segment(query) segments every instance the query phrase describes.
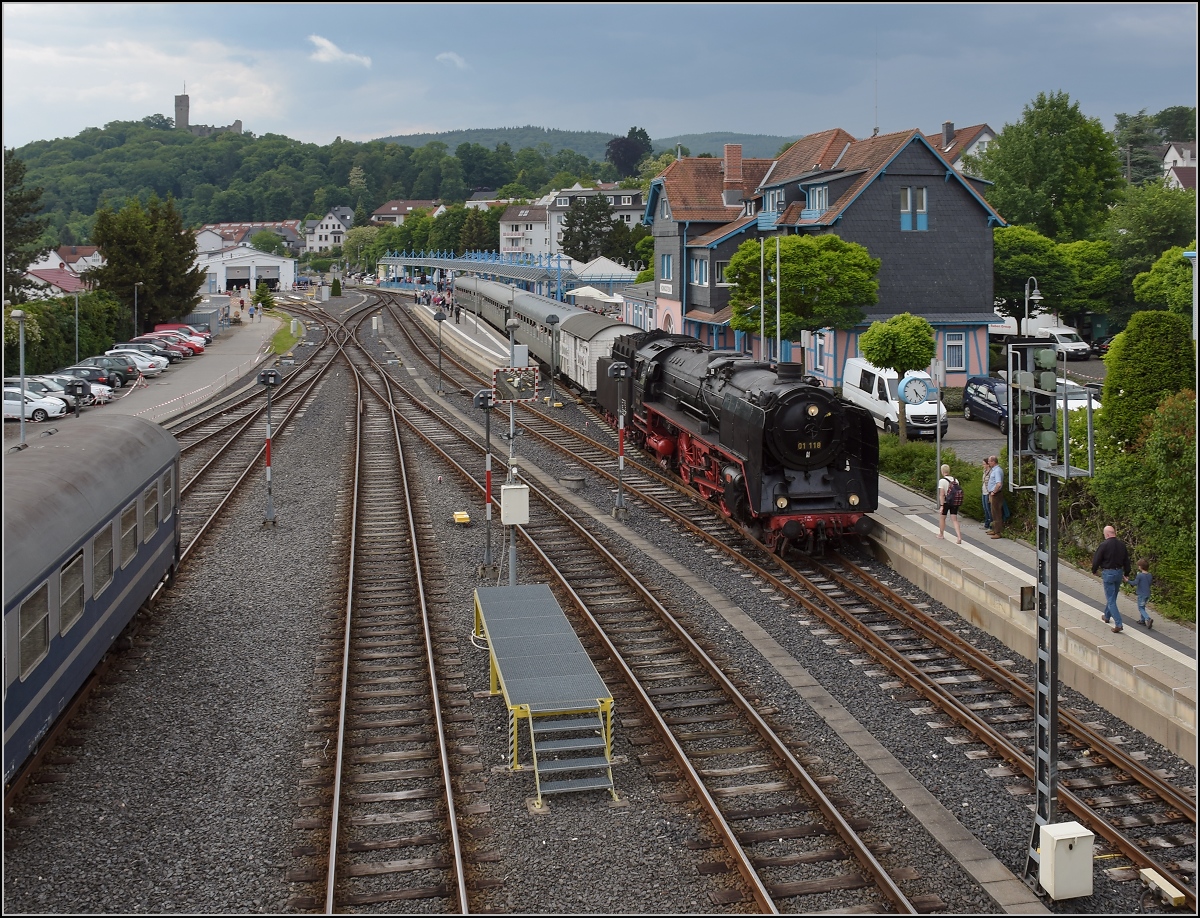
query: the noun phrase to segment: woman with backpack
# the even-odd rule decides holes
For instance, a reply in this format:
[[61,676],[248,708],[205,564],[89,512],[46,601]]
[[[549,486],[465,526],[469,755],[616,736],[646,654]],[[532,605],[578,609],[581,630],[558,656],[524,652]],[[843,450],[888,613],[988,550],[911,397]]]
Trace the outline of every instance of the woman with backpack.
[[941,475],[938,485],[938,502],[940,509],[940,517],[938,539],[944,539],[944,533],[948,514],[952,517],[957,537],[957,544],[962,544],[961,528],[959,517],[959,512],[963,499],[963,491],[958,479],[950,475],[950,468],[949,464],[943,464],[940,469]]

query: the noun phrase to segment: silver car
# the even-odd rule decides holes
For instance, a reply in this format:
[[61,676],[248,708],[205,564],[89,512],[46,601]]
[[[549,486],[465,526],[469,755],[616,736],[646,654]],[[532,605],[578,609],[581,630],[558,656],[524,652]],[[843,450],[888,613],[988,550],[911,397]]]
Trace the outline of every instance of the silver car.
[[[37,376],[27,377],[25,379],[26,393],[45,397],[61,399],[66,405],[68,409],[73,409],[75,405],[75,398],[67,393],[63,383],[46,377]],[[21,382],[20,377],[4,378],[4,388],[20,388]]]

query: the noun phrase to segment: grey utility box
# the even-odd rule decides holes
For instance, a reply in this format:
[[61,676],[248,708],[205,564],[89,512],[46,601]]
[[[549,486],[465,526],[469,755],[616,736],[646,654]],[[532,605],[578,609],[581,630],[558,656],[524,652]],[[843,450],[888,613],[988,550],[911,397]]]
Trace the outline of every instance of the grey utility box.
[[1040,863],[1038,880],[1043,889],[1055,900],[1092,896],[1093,892],[1093,866],[1094,834],[1076,821],[1040,826]]

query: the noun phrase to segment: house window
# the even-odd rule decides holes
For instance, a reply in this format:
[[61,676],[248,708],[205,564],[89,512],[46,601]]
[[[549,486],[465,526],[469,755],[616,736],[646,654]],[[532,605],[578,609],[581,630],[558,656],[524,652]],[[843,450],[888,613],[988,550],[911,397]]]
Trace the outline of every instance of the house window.
[[915,229],[919,231],[924,231],[928,229],[928,218],[926,206],[926,187],[902,187],[900,191],[900,227],[902,231],[909,231],[914,229],[914,212],[916,216]]
[[567,197],[558,197],[556,200],[556,206],[570,206],[570,199]]
[[606,196],[608,204],[611,206],[615,206],[616,200],[614,196]]
[[672,254],[662,254],[661,260],[660,280],[672,280]]
[[620,215],[623,222],[627,223],[627,224],[631,222],[631,215],[627,213]]
[[671,215],[667,200],[664,196],[660,203],[659,214],[660,218],[669,219]]
[[826,353],[825,348],[826,346],[825,335],[819,333],[814,335],[815,343],[814,369],[821,370],[825,370],[825,357]]
[[708,263],[707,259],[694,256],[689,259],[689,280],[693,285],[707,286],[708,282]]
[[729,286],[730,284],[726,279],[726,272],[729,262],[727,261],[717,261],[714,266],[715,276],[715,281],[718,286]]
[[828,209],[828,186],[821,186],[814,188],[808,189],[807,193],[808,209],[812,210],[823,211]]
[[626,195],[621,197],[621,202],[622,206],[632,206],[632,196]]
[[534,228],[533,224],[526,224],[525,227],[526,227],[526,231],[532,232]]
[[944,357],[947,370],[965,370],[965,333],[960,332],[956,333],[944,333]]

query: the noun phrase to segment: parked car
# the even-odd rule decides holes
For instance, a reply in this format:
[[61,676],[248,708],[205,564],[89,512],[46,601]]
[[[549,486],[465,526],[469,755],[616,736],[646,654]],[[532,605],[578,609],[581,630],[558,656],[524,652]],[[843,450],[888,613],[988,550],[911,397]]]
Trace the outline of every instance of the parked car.
[[[25,381],[25,389],[27,393],[49,398],[57,398],[64,402],[69,410],[75,408],[75,398],[67,393],[62,383],[50,378],[39,376],[26,376]],[[4,378],[3,384],[5,388],[21,388],[21,377]]]
[[183,359],[182,354],[178,352],[150,342],[121,342],[114,344],[113,350],[137,350],[149,355],[166,359],[170,365]]
[[963,418],[968,421],[977,420],[998,426],[1001,433],[1006,434],[1008,429],[1008,388],[1005,381],[990,377],[977,377],[969,378],[964,388],[963,403]]
[[148,335],[144,335],[133,338],[129,343],[136,344],[145,344],[168,351],[183,359],[193,356],[194,352],[191,348],[175,342],[169,341],[162,337]]
[[85,393],[81,404],[87,406],[97,404],[103,404],[111,401],[113,390],[111,386],[95,381],[87,380],[77,376],[60,372],[55,374],[44,374],[41,378],[65,388],[72,383],[83,382],[85,386]]
[[1075,327],[1065,326],[1053,326],[1037,329],[1035,337],[1049,339],[1054,345],[1059,356],[1069,360],[1075,359],[1082,360],[1088,359],[1090,355],[1090,347],[1079,335]]
[[154,356],[135,349],[128,349],[114,348],[105,352],[106,356],[118,357],[123,359],[127,358],[136,363],[143,376],[150,378],[158,376],[170,365],[166,358]]
[[181,333],[171,332],[153,332],[141,337],[147,337],[167,341],[190,350],[193,355],[197,355],[203,353],[205,348],[200,339],[186,336]]
[[1100,357],[1106,355],[1116,335],[1112,335],[1093,341],[1090,348],[1093,355]]
[[63,368],[52,374],[57,377],[66,376],[72,376],[86,380],[95,389],[96,384],[106,386],[113,390],[121,388],[119,376],[107,367],[103,367],[91,365],[82,365]]
[[[39,422],[65,415],[67,410],[65,403],[59,399],[40,396],[27,390],[24,395],[24,419]],[[19,387],[4,386],[4,419],[20,420],[22,413],[22,393]]]
[[178,332],[186,335],[200,338],[201,342],[206,346],[211,343],[212,339],[211,333],[204,332],[190,325],[179,323],[160,323],[155,326],[155,332],[166,331]]
[[112,371],[121,384],[118,388],[136,380],[140,374],[139,366],[131,359],[127,357],[115,357],[107,355],[100,355],[86,358],[79,361],[78,365],[85,366],[89,365],[106,367]]

